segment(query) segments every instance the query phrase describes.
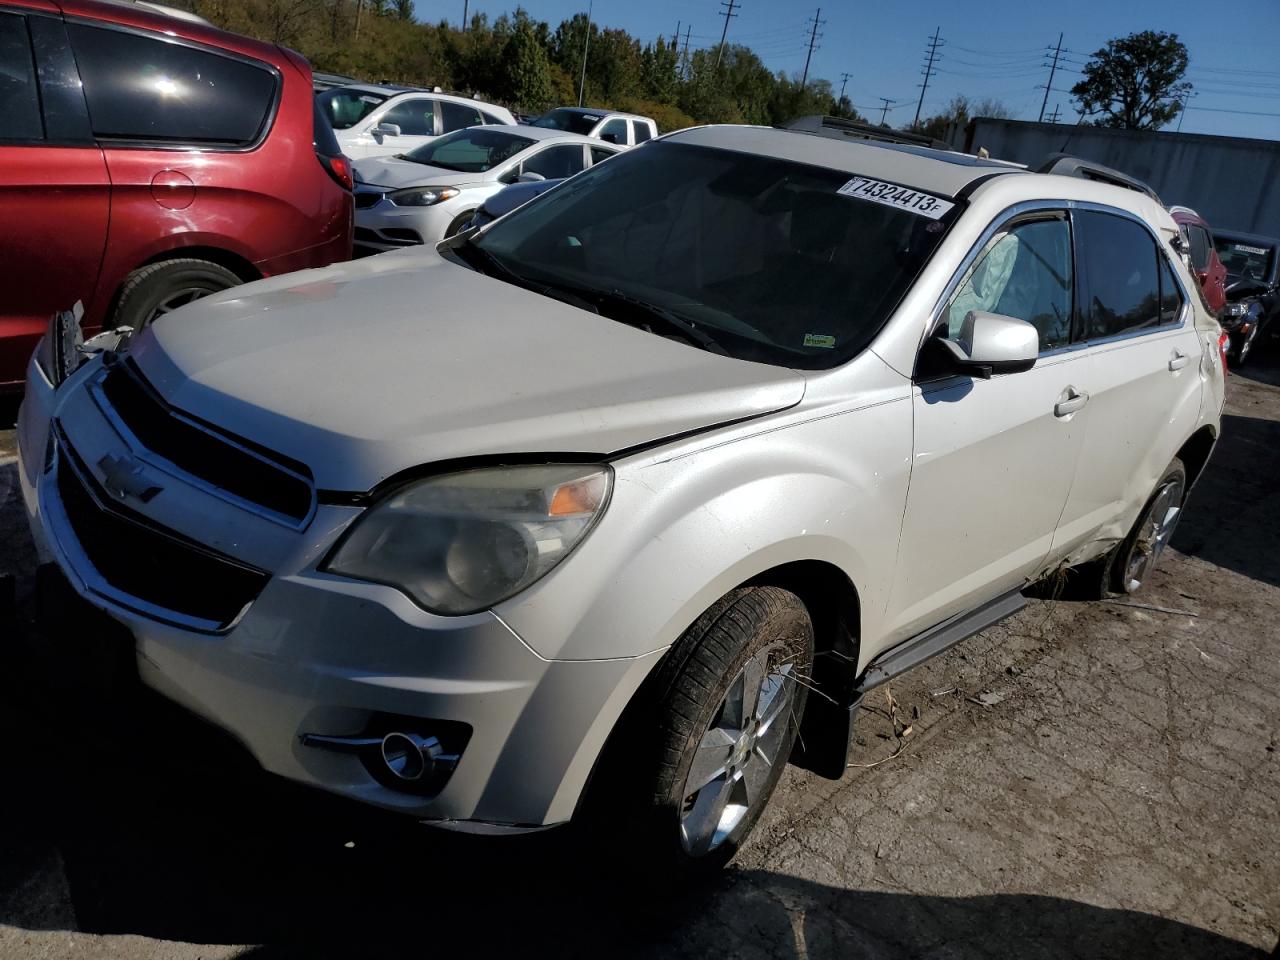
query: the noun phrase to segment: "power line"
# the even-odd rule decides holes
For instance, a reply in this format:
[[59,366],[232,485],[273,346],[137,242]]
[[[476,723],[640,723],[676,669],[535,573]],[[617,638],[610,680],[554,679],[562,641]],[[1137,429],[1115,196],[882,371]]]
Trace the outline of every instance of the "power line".
[[918,127],[920,114],[924,99],[933,71],[938,49],[946,42],[939,40],[940,30],[940,25],[935,31],[934,35],[927,45],[928,59],[924,72],[924,78],[914,120],[912,126],[913,130]]
[[1045,92],[1040,111],[1038,122],[1043,122],[1044,113],[1047,106],[1047,101],[1058,66],[1058,61],[1061,54],[1063,35],[1061,32],[1055,51],[1048,82],[1045,87]]
[[725,19],[716,62],[716,69],[718,70],[722,57],[729,24],[731,18],[738,15],[734,12],[735,6],[741,6],[734,0],[721,0],[720,6],[727,8],[723,15]]
[[816,46],[816,42],[819,37],[818,30],[819,26],[825,25],[826,21],[820,19],[821,9],[820,6],[811,20],[812,28],[808,44],[808,52],[806,57],[801,86],[802,91],[806,88],[811,57]]

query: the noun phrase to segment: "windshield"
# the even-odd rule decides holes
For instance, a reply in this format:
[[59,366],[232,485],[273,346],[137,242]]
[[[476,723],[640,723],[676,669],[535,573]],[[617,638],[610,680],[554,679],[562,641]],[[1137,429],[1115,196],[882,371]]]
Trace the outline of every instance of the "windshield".
[[551,111],[533,122],[532,126],[566,131],[586,136],[602,118],[603,114],[585,113],[565,108],[560,108]]
[[1230,275],[1235,278],[1265,281],[1270,274],[1271,259],[1274,254],[1274,249],[1256,243],[1237,241],[1221,237],[1215,237],[1215,246],[1220,259]]
[[349,88],[333,88],[317,94],[316,98],[334,130],[348,129],[361,120],[387,99],[386,95]]
[[459,172],[485,172],[505,162],[535,143],[533,139],[490,128],[470,127],[438,138],[401,156],[402,159]]
[[[697,330],[690,343],[709,338],[729,356],[806,369],[830,368],[857,354],[871,341],[916,277],[958,211],[936,201],[946,213],[938,218],[837,192],[852,181],[849,173],[738,152],[655,141],[642,150],[624,153],[573,178],[535,203],[518,209],[472,242],[503,269],[498,275],[569,290],[603,304],[623,300],[667,315],[657,332],[670,333],[679,325]],[[930,198],[912,192],[926,207]]]

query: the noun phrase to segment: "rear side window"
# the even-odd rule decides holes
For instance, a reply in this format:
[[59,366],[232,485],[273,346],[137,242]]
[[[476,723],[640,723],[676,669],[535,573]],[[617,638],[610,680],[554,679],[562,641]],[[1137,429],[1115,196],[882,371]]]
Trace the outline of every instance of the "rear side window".
[[325,156],[334,157],[341,154],[341,149],[330,123],[320,103],[317,99],[313,104],[313,147],[318,154]]
[[379,124],[393,124],[399,127],[401,135],[414,136],[436,136],[435,115],[435,100],[421,98],[416,98],[404,101],[391,107],[379,120]]
[[1160,287],[1158,273],[1158,253],[1155,242],[1148,231],[1135,222],[1119,216],[1093,212],[1078,212],[1075,218],[1079,250],[1088,281],[1089,302],[1083,305],[1086,338],[1099,339],[1154,326],[1159,323]]
[[68,24],[68,30],[79,66],[94,134],[99,138],[237,146],[245,146],[257,140],[275,103],[277,78],[270,69],[235,58],[122,31]]
[[44,136],[43,124],[41,120],[31,48],[25,17],[0,12],[0,140],[42,140]]
[[598,164],[616,155],[616,151],[601,147],[591,147],[590,152],[592,165]]
[[634,136],[634,143],[639,144],[648,141],[651,137],[650,129],[647,123],[640,121],[632,121],[632,125]]
[[484,124],[491,125],[507,125],[506,121],[494,114],[489,113],[485,111],[480,111]]
[[447,133],[473,126],[482,125],[484,121],[479,111],[473,107],[442,100],[441,105],[443,117],[444,132]]
[[1173,275],[1172,269],[1166,257],[1160,255],[1160,287],[1161,291],[1160,308],[1160,322],[1164,324],[1177,322],[1180,318],[1184,302],[1181,290]]

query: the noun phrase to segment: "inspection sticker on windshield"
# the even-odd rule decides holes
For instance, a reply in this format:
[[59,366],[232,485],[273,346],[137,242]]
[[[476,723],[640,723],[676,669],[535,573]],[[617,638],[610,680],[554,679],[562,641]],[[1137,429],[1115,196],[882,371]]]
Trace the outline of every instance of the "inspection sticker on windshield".
[[839,194],[875,202],[905,210],[935,220],[943,216],[953,207],[954,203],[931,195],[893,184],[863,177],[854,177],[837,190]]
[[836,338],[831,335],[816,334],[810,333],[804,335],[803,344],[804,347],[817,347],[830,349],[836,347]]
[[1265,255],[1269,252],[1264,248],[1236,243],[1232,245],[1234,250],[1246,253],[1261,255]]

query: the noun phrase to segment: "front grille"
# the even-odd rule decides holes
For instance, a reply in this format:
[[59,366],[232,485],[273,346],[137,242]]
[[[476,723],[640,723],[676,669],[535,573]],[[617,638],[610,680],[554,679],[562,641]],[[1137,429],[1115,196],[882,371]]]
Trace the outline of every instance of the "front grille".
[[385,228],[380,232],[387,240],[399,243],[414,245],[423,243],[421,235],[415,230],[404,228]]
[[375,205],[383,198],[383,194],[379,192],[357,192],[354,194],[355,200],[355,205],[357,209],[366,209]]
[[244,440],[233,438],[170,408],[146,383],[130,361],[115,364],[101,381],[102,394],[117,416],[143,447],[216,489],[301,523],[310,515],[313,503],[313,491],[306,466],[260,449]]
[[58,445],[57,490],[69,524],[89,563],[108,586],[126,596],[118,601],[128,607],[128,597],[199,622],[215,630],[231,625],[264,588],[271,575],[212,550],[157,525],[114,501],[100,488],[69,445],[62,441]]
[[383,242],[375,230],[358,226],[354,228],[354,240],[372,243],[378,243]]

